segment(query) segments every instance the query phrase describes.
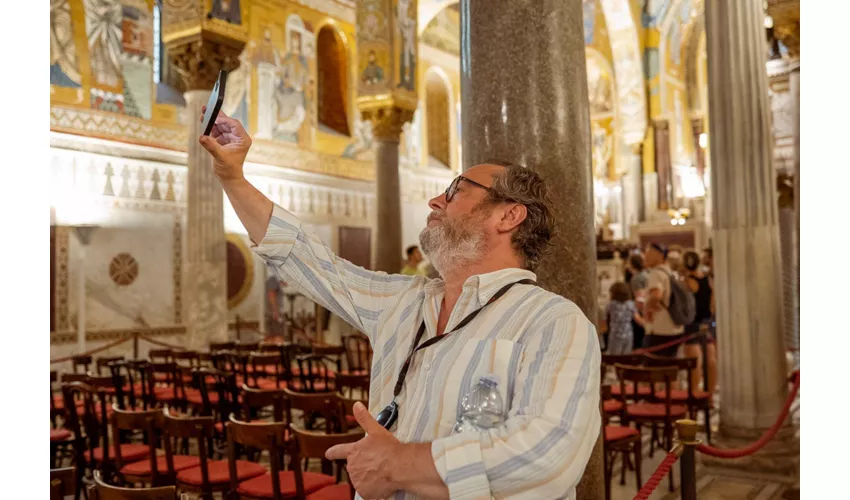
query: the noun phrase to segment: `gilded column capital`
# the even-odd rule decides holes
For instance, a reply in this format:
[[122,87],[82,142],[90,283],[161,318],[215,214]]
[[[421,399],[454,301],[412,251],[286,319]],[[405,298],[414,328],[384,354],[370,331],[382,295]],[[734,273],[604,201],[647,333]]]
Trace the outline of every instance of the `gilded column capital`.
[[196,40],[169,48],[169,55],[174,66],[181,79],[184,90],[211,90],[214,86],[220,70],[232,71],[239,66],[239,56],[243,47],[207,41]]
[[799,0],[769,0],[768,5],[767,12],[771,17],[773,21],[773,30],[774,36],[778,39],[786,46],[791,57],[798,58],[800,49],[800,4]]
[[380,140],[397,142],[400,140],[403,124],[413,119],[414,110],[392,106],[375,108],[362,111],[362,118],[371,122],[373,127],[373,136]]

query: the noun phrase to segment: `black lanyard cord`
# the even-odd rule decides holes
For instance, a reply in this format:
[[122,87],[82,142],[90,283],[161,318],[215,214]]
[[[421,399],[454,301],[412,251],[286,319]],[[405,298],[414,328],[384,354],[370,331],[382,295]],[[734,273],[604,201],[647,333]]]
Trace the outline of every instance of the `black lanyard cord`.
[[415,336],[410,353],[403,364],[394,388],[394,400],[400,394],[413,357],[417,352],[437,343],[445,338],[461,329],[471,322],[482,310],[496,301],[506,293],[512,287],[517,284],[537,285],[536,281],[529,279],[524,279],[519,281],[507,284],[495,293],[485,304],[468,315],[461,321],[450,332],[429,339],[420,345],[419,343],[425,331],[426,327],[424,318]]

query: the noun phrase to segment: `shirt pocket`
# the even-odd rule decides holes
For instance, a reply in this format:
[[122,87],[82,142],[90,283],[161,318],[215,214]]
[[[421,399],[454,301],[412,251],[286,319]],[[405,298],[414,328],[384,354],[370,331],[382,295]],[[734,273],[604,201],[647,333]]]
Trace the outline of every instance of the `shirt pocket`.
[[438,435],[445,436],[450,434],[458,416],[462,398],[475,387],[482,376],[495,375],[498,379],[498,389],[503,405],[503,416],[506,418],[511,407],[515,383],[523,353],[523,346],[513,341],[498,339],[492,340],[469,340],[464,343],[448,372],[447,380],[441,401],[442,407]]

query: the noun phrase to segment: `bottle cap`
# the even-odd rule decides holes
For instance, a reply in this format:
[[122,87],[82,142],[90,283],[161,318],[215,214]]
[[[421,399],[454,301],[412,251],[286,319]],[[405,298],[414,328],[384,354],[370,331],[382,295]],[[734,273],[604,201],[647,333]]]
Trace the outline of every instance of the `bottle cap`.
[[487,374],[489,375],[484,375],[480,377],[479,382],[489,387],[494,387],[498,386],[499,382],[499,377],[494,374]]

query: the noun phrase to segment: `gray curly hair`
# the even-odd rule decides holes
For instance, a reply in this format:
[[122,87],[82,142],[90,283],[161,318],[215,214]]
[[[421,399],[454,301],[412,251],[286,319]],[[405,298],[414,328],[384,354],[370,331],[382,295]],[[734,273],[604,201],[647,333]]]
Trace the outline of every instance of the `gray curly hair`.
[[543,178],[532,170],[505,161],[493,160],[483,163],[504,167],[504,171],[494,177],[494,181],[485,202],[492,203],[504,202],[521,204],[526,207],[527,216],[514,232],[511,239],[513,248],[522,256],[526,269],[534,271],[548,249],[550,241],[554,234],[555,227],[550,192]]

